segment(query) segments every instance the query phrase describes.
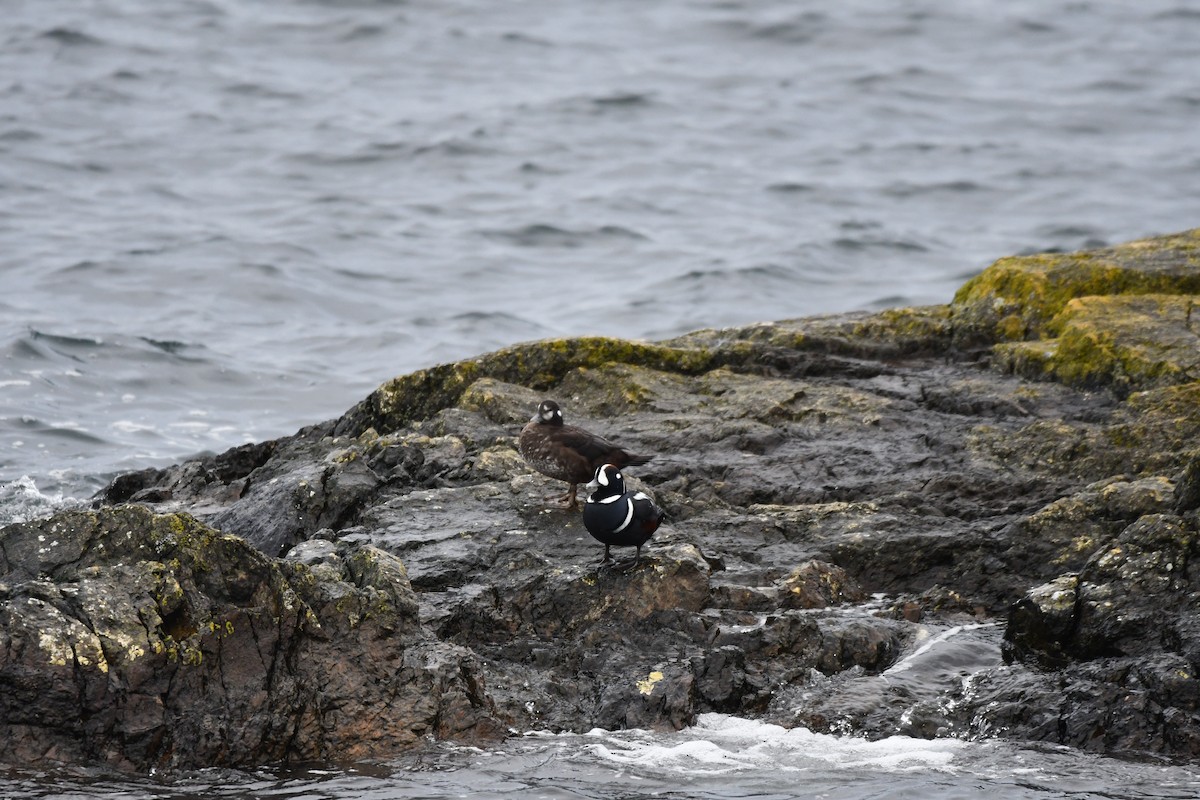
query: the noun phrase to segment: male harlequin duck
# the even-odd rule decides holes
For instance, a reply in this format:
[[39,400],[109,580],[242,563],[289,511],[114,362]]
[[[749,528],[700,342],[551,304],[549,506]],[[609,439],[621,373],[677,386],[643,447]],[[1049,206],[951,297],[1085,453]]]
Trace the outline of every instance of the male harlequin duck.
[[519,451],[528,464],[540,473],[569,483],[569,491],[556,500],[564,501],[567,508],[574,509],[578,507],[576,496],[578,484],[590,482],[599,466],[610,464],[620,467],[645,464],[652,457],[632,454],[601,437],[580,428],[564,424],[561,410],[555,401],[546,400],[539,404],[537,412],[521,431],[518,442]]
[[645,493],[627,491],[621,473],[615,465],[605,464],[598,469],[593,480],[587,487],[591,492],[585,504],[582,515],[585,527],[593,537],[605,545],[604,564],[611,561],[610,549],[611,545],[624,546],[635,546],[637,550],[634,560],[626,568],[633,568],[640,562],[640,549],[659,527],[665,514]]

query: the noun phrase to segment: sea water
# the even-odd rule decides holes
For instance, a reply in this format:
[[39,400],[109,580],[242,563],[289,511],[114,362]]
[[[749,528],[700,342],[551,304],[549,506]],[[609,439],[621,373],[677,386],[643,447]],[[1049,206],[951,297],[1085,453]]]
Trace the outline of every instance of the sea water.
[[874,798],[893,800],[995,800],[1088,798],[1193,800],[1200,795],[1200,771],[1194,767],[1121,761],[1054,747],[1024,747],[997,741],[920,740],[897,736],[877,741],[825,735],[717,714],[703,714],[694,726],[678,733],[655,733],[641,730],[522,735],[489,750],[438,743],[403,759],[382,764],[328,765],[251,772],[214,770],[138,779],[41,773],[0,780],[0,797],[51,798],[58,800],[167,800],[292,798],[296,800],[491,799],[495,798],[629,800],[653,798],[728,800],[733,798],[839,800]]

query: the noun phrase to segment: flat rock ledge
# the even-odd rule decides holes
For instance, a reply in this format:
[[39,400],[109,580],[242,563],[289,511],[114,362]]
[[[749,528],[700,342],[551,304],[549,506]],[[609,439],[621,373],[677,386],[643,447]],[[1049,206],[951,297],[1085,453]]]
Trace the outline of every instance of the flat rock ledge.
[[[526,730],[679,729],[710,710],[859,736],[998,737],[1058,743],[1103,753],[1194,758],[1200,750],[1200,577],[1194,576],[1200,497],[1200,342],[1191,316],[1200,296],[1200,230],[1090,252],[1004,258],[964,286],[949,305],[706,330],[657,344],[588,337],[530,343],[391,379],[344,415],[291,436],[115,478],[91,509],[0,529],[0,762],[15,766],[98,763],[129,770],[388,758],[435,737],[484,744]],[[562,487],[530,470],[516,453],[516,433],[544,396],[559,400],[570,420],[656,457],[626,476],[667,510],[668,520],[629,572],[599,566],[601,551],[577,516],[545,502]]]

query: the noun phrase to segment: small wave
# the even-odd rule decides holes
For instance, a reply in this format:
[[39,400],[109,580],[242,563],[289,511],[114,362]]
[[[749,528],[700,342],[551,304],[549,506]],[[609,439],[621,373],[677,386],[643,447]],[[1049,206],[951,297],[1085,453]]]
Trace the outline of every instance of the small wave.
[[828,21],[827,15],[820,12],[805,12],[787,19],[758,23],[745,20],[727,20],[716,25],[733,37],[765,42],[789,45],[806,44],[812,41],[826,29]]
[[188,343],[172,340],[158,340],[147,337],[138,337],[140,341],[144,342],[154,348],[163,352],[173,355],[179,355],[193,346]]
[[487,312],[473,311],[452,315],[450,320],[472,323],[484,323],[491,324],[499,321],[508,322],[514,322],[524,325],[534,324],[520,317],[506,312]]
[[1040,34],[1045,33],[1054,33],[1058,30],[1056,26],[1039,20],[1023,19],[1017,21],[1016,26],[1020,32],[1036,33]]
[[747,33],[751,39],[788,44],[805,44],[814,40],[821,32],[820,26],[813,23],[822,21],[822,14],[809,14],[806,19],[773,23],[755,27]]
[[544,223],[536,223],[509,230],[491,230],[482,232],[484,236],[525,247],[553,247],[568,248],[579,247],[591,242],[608,240],[647,241],[648,237],[634,230],[616,225],[606,225],[588,230],[571,230]]
[[529,175],[561,175],[566,173],[561,169],[550,168],[536,162],[526,161],[520,165],[519,170],[521,173]]
[[387,284],[408,285],[413,283],[412,277],[404,274],[383,273],[373,272],[363,269],[357,269],[346,267],[331,267],[330,273],[351,281],[368,282],[379,282]]
[[858,238],[840,237],[832,241],[834,247],[841,250],[852,251],[858,251],[872,249],[894,250],[908,253],[917,252],[928,252],[930,248],[918,242],[899,239],[863,237]]
[[867,88],[897,84],[910,96],[920,96],[911,92],[909,88],[915,83],[930,79],[945,79],[947,74],[919,66],[910,66],[888,72],[871,71],[850,80],[851,85]]
[[339,40],[343,42],[353,42],[371,39],[377,39],[387,34],[388,30],[385,26],[374,24],[361,24],[354,27],[341,36]]
[[1080,88],[1084,91],[1093,91],[1131,94],[1143,91],[1147,88],[1144,83],[1123,79],[1111,78],[1089,82],[1085,84]]
[[43,341],[49,344],[65,347],[93,348],[105,345],[104,339],[48,333],[31,328],[29,332],[31,338],[36,341]]
[[553,42],[547,39],[533,36],[525,32],[513,31],[503,33],[500,38],[503,41],[549,48],[555,46]]
[[[398,139],[383,141],[374,141],[369,144],[369,149],[379,154],[390,155],[397,153],[403,153],[410,149],[410,145],[407,141]],[[361,199],[344,195],[326,195],[318,198],[318,202],[328,202],[330,198],[345,202],[361,202]]]
[[222,89],[225,93],[234,95],[273,100],[298,101],[304,99],[303,94],[278,89],[254,82],[244,81],[227,85]]
[[768,184],[766,190],[774,193],[787,194],[808,193],[816,190],[816,187],[810,184],[799,182],[787,181],[789,182],[779,182]]
[[103,263],[88,259],[71,263],[71,264],[58,270],[59,274],[88,273],[106,268],[110,265]]
[[83,501],[64,498],[63,493],[46,494],[39,491],[34,480],[28,476],[23,476],[9,483],[0,483],[0,525],[23,522],[48,516],[60,510],[83,506]]
[[676,283],[706,283],[714,280],[739,282],[758,279],[791,280],[795,277],[790,270],[780,265],[772,263],[729,269],[690,270],[670,281]]
[[1160,12],[1154,15],[1153,19],[1165,21],[1181,21],[1179,20],[1194,22],[1200,21],[1200,9],[1182,6],[1175,8]]
[[91,35],[75,29],[66,27],[55,27],[40,34],[40,38],[50,40],[67,46],[98,46],[103,44],[102,40]]
[[982,184],[971,180],[956,180],[922,184],[904,182],[891,184],[881,192],[886,196],[900,198],[907,198],[921,195],[947,193],[968,193],[982,191],[986,189]]
[[624,107],[650,105],[652,101],[652,96],[646,93],[628,92],[619,92],[614,94],[592,98],[591,101],[594,105],[604,107]]
[[26,128],[14,128],[6,131],[0,132],[0,141],[7,142],[23,142],[40,140],[44,137],[37,132]]
[[431,144],[415,147],[412,151],[413,157],[432,157],[445,156],[455,158],[469,156],[490,155],[495,151],[491,148],[485,147],[472,140],[457,137],[443,140]]
[[49,423],[31,416],[22,416],[17,421],[20,430],[37,435],[38,439],[58,439],[78,443],[93,445],[110,444],[107,440],[90,432],[78,423],[68,421],[57,423]]
[[475,340],[486,334],[490,340],[519,340],[540,337],[548,334],[548,329],[539,323],[514,314],[504,312],[472,311],[452,315],[444,318],[423,317],[412,320],[412,324],[417,327],[443,330],[449,327],[457,332],[463,338]]
[[1101,233],[1097,228],[1084,224],[1065,224],[1039,227],[1036,231],[1040,237],[1096,240]]
[[152,432],[156,431],[155,426],[126,420],[116,420],[109,425],[110,429],[121,434],[132,434]]
[[670,737],[657,736],[641,731],[618,732],[593,731],[584,738],[598,740],[588,748],[594,757],[629,767],[637,767],[657,774],[716,775],[741,771],[768,769],[787,771],[806,771],[818,766],[846,769],[873,769],[882,771],[953,770],[953,758],[968,744],[958,740],[926,740],[900,736],[874,741],[816,733],[804,728],[789,729],[769,723],[715,713],[698,715],[695,726]]
[[456,326],[465,333],[484,332],[494,336],[498,333],[503,334],[505,338],[518,340],[541,337],[549,334],[550,330],[538,322],[513,314],[502,312],[473,312],[450,317]]
[[107,345],[100,339],[47,333],[31,328],[26,336],[20,337],[11,343],[12,353],[19,360],[27,360],[37,362],[66,360],[83,364],[91,354]]
[[865,306],[874,309],[885,309],[911,306],[913,303],[912,298],[906,295],[888,295],[871,301]]
[[647,92],[625,91],[615,91],[608,94],[589,95],[569,97],[555,103],[556,107],[569,114],[585,114],[590,116],[642,109],[655,105],[654,94]]

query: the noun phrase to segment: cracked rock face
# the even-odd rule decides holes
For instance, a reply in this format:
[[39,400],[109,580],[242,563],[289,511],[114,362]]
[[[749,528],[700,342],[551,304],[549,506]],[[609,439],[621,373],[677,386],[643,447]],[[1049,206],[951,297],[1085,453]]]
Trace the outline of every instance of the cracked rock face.
[[0,738],[0,761],[16,764],[99,761],[123,769],[205,765],[247,765],[298,759],[355,759],[393,752],[430,734],[494,737],[502,731],[490,712],[478,663],[468,651],[425,636],[417,618],[417,604],[400,562],[376,548],[334,545],[318,565],[268,559],[237,537],[220,534],[183,515],[154,515],[142,506],[127,506],[91,514],[75,513],[4,529],[0,542],[0,712],[6,735]]
[[[1004,260],[967,286],[953,305],[791,321],[694,334],[654,345],[593,338],[533,342],[391,380],[342,416],[285,438],[170,467],[121,476],[97,499],[96,512],[13,526],[0,533],[0,701],[6,733],[0,760],[100,760],[134,768],[386,756],[430,735],[484,741],[508,729],[679,728],[705,710],[759,716],[780,724],[871,736],[1003,735],[1113,752],[1200,753],[1200,637],[1192,581],[1199,488],[1200,384],[1191,381],[1192,347],[1178,335],[1178,301],[1136,299],[1138,315],[1162,313],[1172,331],[1150,366],[1134,362],[1152,349],[1126,325],[1104,326],[1105,309],[1124,309],[1123,291],[1195,293],[1195,232],[1099,252]],[[578,518],[545,502],[562,487],[530,470],[516,451],[516,432],[546,396],[558,401],[571,421],[655,459],[624,474],[668,512],[637,568],[623,572],[598,566],[602,551]],[[1102,368],[1074,369],[1054,343],[1080,324],[1080,306],[1097,335]],[[1079,291],[1109,299],[1071,305]]]

